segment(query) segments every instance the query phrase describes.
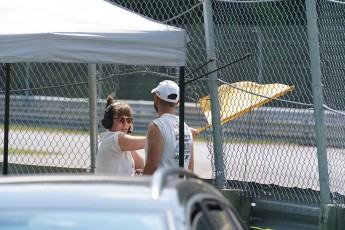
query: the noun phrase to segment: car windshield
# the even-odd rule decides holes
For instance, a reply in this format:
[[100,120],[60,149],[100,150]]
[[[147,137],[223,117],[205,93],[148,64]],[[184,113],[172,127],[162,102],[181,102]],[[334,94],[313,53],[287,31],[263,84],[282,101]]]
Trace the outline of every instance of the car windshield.
[[8,210],[4,211],[0,211],[0,229],[15,230],[49,229],[59,230],[59,229],[63,230],[72,229],[76,230],[83,229],[83,230],[100,229],[104,230],[111,229],[138,229],[143,230],[150,229],[168,229],[168,226],[166,216],[163,212],[153,211],[140,212],[126,211],[55,211],[45,210],[39,211],[35,210],[19,211]]

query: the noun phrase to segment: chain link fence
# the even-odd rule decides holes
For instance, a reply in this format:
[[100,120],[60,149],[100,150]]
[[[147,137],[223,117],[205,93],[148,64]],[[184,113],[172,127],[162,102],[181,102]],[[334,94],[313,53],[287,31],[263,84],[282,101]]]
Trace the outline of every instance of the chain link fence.
[[[217,85],[229,85],[236,82],[248,81],[260,84],[280,83],[296,87],[293,91],[283,96],[226,123],[221,126],[221,140],[216,140],[212,126],[201,134],[207,144],[214,180],[219,174],[219,164],[221,162],[227,188],[238,188],[242,195],[253,197],[267,197],[294,202],[318,205],[320,203],[316,125],[314,115],[313,86],[310,63],[307,14],[305,0],[261,1],[239,0],[217,1],[213,0],[211,5],[214,46],[214,61],[219,69],[216,73]],[[89,129],[88,98],[89,94],[87,64],[35,63],[19,63],[12,66],[10,114],[10,173],[85,172],[91,168]],[[344,57],[345,53],[345,41],[343,37],[345,30],[345,5],[343,1],[318,0],[317,4],[320,51],[320,64],[324,97],[324,110],[331,202],[340,207],[344,207],[345,177],[342,171],[345,165],[344,141],[345,137],[344,106],[344,93],[342,81],[345,75]],[[212,80],[205,73],[210,72],[209,37],[211,28],[207,27],[204,2],[196,0],[181,1],[175,0],[121,1],[114,2],[141,14],[165,23],[183,28],[187,31],[190,41],[187,47],[188,56],[186,70],[186,101],[195,103],[195,108],[199,107],[198,100],[211,94]],[[168,78],[177,81],[178,76],[176,68],[149,66],[123,66],[98,64],[97,68],[99,109],[100,118],[104,107],[104,99],[110,94],[119,99],[144,100],[151,100],[151,96],[148,92],[160,81]],[[208,125],[203,112],[199,108],[200,121],[200,126]],[[222,153],[215,153],[215,146],[220,141]],[[55,122],[46,121],[42,113],[48,114]],[[4,77],[1,77],[1,95],[5,89]],[[244,97],[239,93],[236,97],[240,104]],[[33,107],[41,107],[38,114]],[[99,132],[104,130],[99,125]],[[251,57],[243,58],[249,53]]]
[[[218,67],[230,65],[217,71],[218,85],[245,81],[249,81],[261,84],[280,83],[296,87],[293,91],[282,97],[228,122],[221,127],[221,137],[222,161],[217,160],[214,151],[215,142],[212,128],[203,133],[209,149],[209,157],[213,167],[213,178],[217,178],[217,163],[223,162],[227,187],[241,189],[246,196],[267,196],[299,203],[320,204],[320,189],[318,167],[317,139],[315,129],[317,125],[314,117],[313,86],[310,63],[307,14],[305,1],[264,1],[225,0],[212,2],[215,57]],[[318,23],[321,57],[320,61],[324,94],[324,112],[331,197],[332,202],[340,206],[344,205],[344,196],[345,179],[341,170],[344,166],[344,99],[341,81],[344,75],[344,41],[341,37],[344,33],[344,5],[342,1],[317,0]],[[187,81],[201,76],[210,71],[206,65],[209,60],[207,56],[208,49],[207,44],[211,39],[207,37],[210,29],[206,24],[204,2],[190,1],[167,1],[129,1],[125,3],[117,2],[135,11],[164,22],[186,29],[191,40],[188,45]],[[198,105],[199,99],[210,94],[210,81],[206,76],[188,84],[187,97]],[[249,53],[250,57],[234,64],[230,63],[244,57]],[[244,99],[240,92],[236,97],[240,101]],[[201,111],[200,116],[205,116]],[[204,122],[202,126],[209,124]]]
[[[8,173],[43,173],[66,172],[85,172],[90,166],[90,155],[89,150],[90,140],[88,131],[89,123],[88,102],[87,65],[83,64],[39,63],[12,64],[11,74],[10,119],[8,169]],[[2,113],[1,120],[3,125],[4,97],[1,97],[1,103]],[[4,93],[4,88],[5,84],[2,82],[1,86],[2,96]],[[1,73],[1,81],[5,80],[5,74]],[[1,146],[1,153],[4,151]],[[3,147],[3,137],[2,142]]]

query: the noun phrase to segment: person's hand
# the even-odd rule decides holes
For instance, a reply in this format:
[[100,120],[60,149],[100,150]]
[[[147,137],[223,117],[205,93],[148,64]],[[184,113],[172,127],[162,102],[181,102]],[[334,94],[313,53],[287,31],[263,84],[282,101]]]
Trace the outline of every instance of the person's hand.
[[133,131],[133,122],[129,127],[128,132],[127,130],[127,134],[131,134]]
[[143,169],[136,169],[135,171],[135,175],[142,175],[143,173]]
[[196,129],[189,127],[190,130],[193,136],[198,136],[199,135],[199,131]]

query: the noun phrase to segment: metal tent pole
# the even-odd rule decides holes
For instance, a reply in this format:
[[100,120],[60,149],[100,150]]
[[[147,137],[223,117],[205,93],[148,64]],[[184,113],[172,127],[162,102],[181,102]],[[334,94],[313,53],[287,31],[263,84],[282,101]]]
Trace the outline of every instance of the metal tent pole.
[[179,81],[180,93],[179,112],[179,167],[184,167],[184,119],[185,121],[184,117],[185,91],[185,67],[179,67]]
[[4,124],[4,146],[3,165],[3,175],[7,175],[8,173],[8,151],[9,131],[9,119],[10,99],[10,77],[11,65],[8,63],[6,63],[4,67],[6,80],[5,101],[5,105]]

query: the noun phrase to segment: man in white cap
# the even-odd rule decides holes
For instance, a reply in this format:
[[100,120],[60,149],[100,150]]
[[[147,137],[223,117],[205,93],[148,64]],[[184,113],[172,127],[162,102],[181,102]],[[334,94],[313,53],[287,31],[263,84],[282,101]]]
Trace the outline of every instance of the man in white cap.
[[[154,98],[154,107],[160,118],[155,119],[148,127],[145,149],[146,157],[146,163],[142,174],[152,174],[158,168],[166,166],[179,167],[179,117],[175,115],[175,109],[179,102],[179,86],[174,82],[169,80],[161,81],[158,86],[151,91],[151,93],[155,93]],[[194,172],[193,140],[193,136],[191,131],[185,122],[184,127],[184,167]]]

